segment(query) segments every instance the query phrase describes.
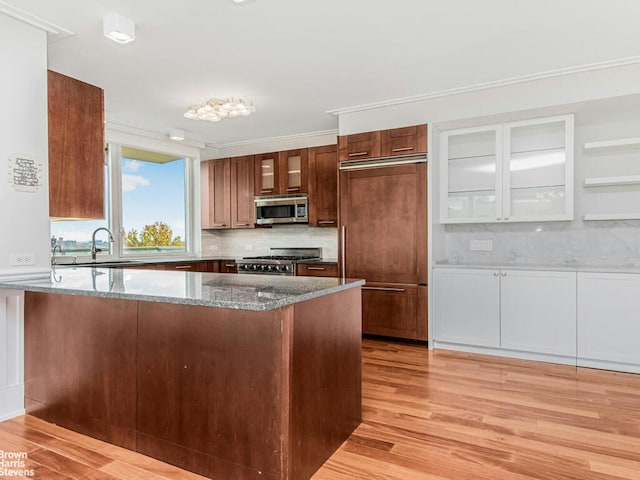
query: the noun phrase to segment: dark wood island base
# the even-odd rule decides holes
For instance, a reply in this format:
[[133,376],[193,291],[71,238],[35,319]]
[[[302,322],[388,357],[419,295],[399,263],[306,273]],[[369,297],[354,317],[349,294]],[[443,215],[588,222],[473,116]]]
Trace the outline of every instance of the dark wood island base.
[[145,454],[213,479],[308,479],[361,422],[361,288],[353,288],[265,312],[52,293],[25,292],[25,401],[27,412],[48,422]]

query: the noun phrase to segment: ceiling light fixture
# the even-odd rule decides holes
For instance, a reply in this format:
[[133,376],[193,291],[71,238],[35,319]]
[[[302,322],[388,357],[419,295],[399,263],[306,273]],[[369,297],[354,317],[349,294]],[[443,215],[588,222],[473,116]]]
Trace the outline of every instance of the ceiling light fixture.
[[172,140],[177,141],[183,141],[185,138],[185,134],[184,130],[178,129],[171,129],[169,134],[169,138]]
[[211,121],[216,122],[226,118],[235,118],[241,116],[248,116],[256,110],[252,102],[239,98],[229,98],[225,100],[219,99],[212,99],[200,105],[195,105],[191,107],[185,112],[184,117],[190,119]]
[[103,17],[103,32],[106,37],[118,43],[123,44],[129,43],[135,40],[135,24],[133,20],[116,13],[108,14]]

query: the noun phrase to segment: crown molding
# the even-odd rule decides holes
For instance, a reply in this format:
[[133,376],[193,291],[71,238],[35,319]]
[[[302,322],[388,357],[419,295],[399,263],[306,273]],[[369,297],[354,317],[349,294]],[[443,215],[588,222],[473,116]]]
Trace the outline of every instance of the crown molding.
[[218,143],[211,141],[205,141],[205,145],[208,147],[217,148],[225,148],[250,145],[262,143],[275,142],[294,139],[314,137],[326,135],[338,135],[338,129],[332,129],[321,131],[311,132],[272,137],[225,143]]
[[617,67],[640,63],[640,56],[635,56],[618,59],[553,70],[503,79],[494,81],[450,89],[412,96],[393,99],[348,107],[329,110],[325,113],[339,115],[397,105],[456,95],[523,83],[550,78],[610,68]]
[[56,41],[75,35],[73,32],[61,26],[16,7],[4,1],[0,1],[0,13],[4,14],[17,20],[35,27],[46,32],[50,43]]

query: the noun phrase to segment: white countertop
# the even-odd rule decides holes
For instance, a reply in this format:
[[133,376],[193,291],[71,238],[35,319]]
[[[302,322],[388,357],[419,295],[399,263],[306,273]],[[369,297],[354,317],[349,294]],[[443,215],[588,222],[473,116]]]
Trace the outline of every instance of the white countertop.
[[461,263],[437,262],[433,268],[474,269],[484,269],[493,270],[497,269],[504,270],[519,270],[542,271],[577,272],[608,273],[627,273],[640,274],[640,266],[628,265],[629,266],[619,265],[615,266],[601,265],[580,265],[536,264],[483,264]]

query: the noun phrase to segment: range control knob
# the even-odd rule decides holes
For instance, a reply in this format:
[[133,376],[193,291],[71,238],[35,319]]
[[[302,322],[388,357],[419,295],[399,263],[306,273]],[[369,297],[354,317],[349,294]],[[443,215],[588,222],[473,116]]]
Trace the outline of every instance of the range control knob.
[[290,269],[288,265],[284,265],[281,267],[281,271],[284,272],[288,272]]
[[257,265],[252,265],[251,264],[250,269],[253,271],[257,270]]

